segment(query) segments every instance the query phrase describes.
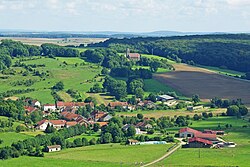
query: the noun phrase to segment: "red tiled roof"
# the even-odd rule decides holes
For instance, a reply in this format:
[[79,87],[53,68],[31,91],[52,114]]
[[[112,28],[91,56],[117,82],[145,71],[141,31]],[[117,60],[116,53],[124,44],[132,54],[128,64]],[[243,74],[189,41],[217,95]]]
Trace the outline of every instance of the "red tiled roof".
[[200,131],[187,127],[188,128],[183,128],[179,130],[179,133],[187,132],[194,133],[194,134],[197,133],[202,133]]
[[77,119],[79,115],[74,113],[68,112],[62,112],[61,114],[65,119],[70,120]]
[[24,106],[24,109],[30,113],[37,110],[37,108],[29,106]]
[[131,58],[140,58],[140,54],[138,53],[128,53],[128,57]]
[[37,123],[38,127],[39,126],[48,121],[49,120],[44,119],[38,122]]
[[126,102],[110,102],[109,105],[110,107],[123,106],[127,106],[129,104]]
[[65,123],[67,124],[65,125],[70,126],[74,126],[78,124],[76,121],[69,121]]
[[95,122],[97,123],[102,127],[108,125],[108,122]]
[[193,133],[195,137],[202,138],[206,138],[215,139],[216,138],[216,134],[204,133],[201,132],[197,130],[190,128],[186,127],[188,128],[183,128],[179,130],[179,134],[180,133],[186,132]]
[[50,120],[48,121],[54,125],[65,125],[66,121],[64,120]]
[[197,137],[192,137],[194,138],[189,138],[188,142],[190,143],[193,142],[198,142],[210,145],[214,144],[213,143],[211,141],[207,140]]

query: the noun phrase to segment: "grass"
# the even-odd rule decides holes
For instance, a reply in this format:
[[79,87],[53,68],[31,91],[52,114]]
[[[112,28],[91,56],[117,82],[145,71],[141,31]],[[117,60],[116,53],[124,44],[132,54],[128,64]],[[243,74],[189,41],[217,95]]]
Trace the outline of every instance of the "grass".
[[59,152],[50,153],[46,153],[44,158],[24,157],[8,160],[1,162],[1,166],[16,166],[18,163],[18,166],[33,166],[37,167],[48,166],[94,166],[134,166],[135,163],[142,162],[146,163],[161,157],[172,144],[162,145],[147,145],[129,146],[125,146],[117,144],[106,144],[104,145],[99,145],[83,147],[76,148],[70,149],[66,149]]
[[172,88],[168,86],[167,85],[160,82],[156,80],[152,79],[145,79],[144,82],[145,85],[144,86],[145,91],[148,92],[153,92],[157,93],[161,91],[164,92],[176,92],[177,95],[181,96],[181,94]]
[[245,73],[237,71],[227,69],[223,69],[218,67],[207,66],[203,66],[199,65],[198,67],[200,67],[205,68],[218,73],[221,74],[232,76],[239,76],[239,77],[243,75],[245,75]]
[[[61,81],[65,84],[63,92],[59,92],[59,94],[65,101],[72,100],[70,96],[64,92],[68,89],[73,89],[77,90],[82,94],[90,89],[95,83],[100,82],[101,77],[97,78],[95,77],[100,74],[101,68],[93,64],[88,63],[82,66],[78,65],[77,67],[73,64],[84,62],[84,60],[77,58],[58,58],[54,59],[50,58],[40,58],[42,59],[24,61],[23,63],[28,64],[45,64],[45,67],[38,67],[35,69],[41,72],[44,71],[48,71],[50,75],[44,80],[36,76],[28,75],[30,76],[23,76],[19,73],[13,76],[11,76],[7,79],[0,80],[1,88],[0,92],[4,92],[8,90],[17,89],[27,89],[27,87],[23,85],[19,86],[12,86],[11,83],[17,81],[31,79],[37,81],[32,85],[28,88],[34,88],[36,91],[23,94],[13,95],[21,98],[22,96],[31,97],[37,99],[43,103],[53,103],[54,100],[51,94],[51,89],[57,82]],[[17,67],[19,68],[13,67],[11,68],[19,71],[24,70],[23,68]],[[68,65],[63,64],[64,60]]]
[[86,138],[88,141],[94,138],[97,140],[98,137],[99,139],[100,135],[98,134],[90,134],[92,135],[84,134],[80,134],[82,135],[75,136],[71,138],[66,139],[71,142],[73,142],[75,139],[80,138]]
[[0,144],[0,147],[9,146],[14,142],[18,142],[17,141],[26,139],[32,137],[30,136],[25,134],[13,132],[0,132],[0,139],[4,141],[2,142],[4,143]]
[[60,91],[56,93],[65,101],[72,101],[73,99],[69,94],[64,91]]
[[193,148],[183,148],[179,150],[172,155],[168,158],[152,166],[166,166],[171,164],[171,166],[216,166],[220,167],[225,166],[234,166],[247,167],[249,166],[250,148],[249,141],[250,143],[250,128],[242,128],[242,125],[250,124],[245,121],[241,119],[237,119],[233,117],[215,117],[204,121],[193,122],[193,124],[191,127],[198,129],[205,129],[203,128],[216,129],[219,122],[223,128],[225,124],[232,124],[233,126],[232,128],[225,130],[228,134],[222,137],[226,141],[231,141],[237,144],[236,148],[211,149],[200,149],[201,155],[199,159],[199,149]]
[[141,54],[142,57],[152,58],[160,60],[164,59],[162,60],[167,60],[169,64],[173,64],[177,63],[174,61],[160,56],[147,54]]

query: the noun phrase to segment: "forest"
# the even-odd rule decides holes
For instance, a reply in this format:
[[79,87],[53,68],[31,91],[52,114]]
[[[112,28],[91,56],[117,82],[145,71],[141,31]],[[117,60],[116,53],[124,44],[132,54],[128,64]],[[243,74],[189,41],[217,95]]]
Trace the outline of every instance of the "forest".
[[148,54],[152,54],[173,59],[179,62],[182,62],[194,65],[197,64],[202,65],[211,66],[234,70],[244,72],[250,72],[250,35],[244,34],[225,34],[223,35],[202,35],[188,36],[170,37],[166,37],[130,38],[118,39],[112,38],[106,41],[95,44],[90,44],[89,47],[109,47],[118,51],[119,52],[123,52],[129,47],[131,51],[136,52]]

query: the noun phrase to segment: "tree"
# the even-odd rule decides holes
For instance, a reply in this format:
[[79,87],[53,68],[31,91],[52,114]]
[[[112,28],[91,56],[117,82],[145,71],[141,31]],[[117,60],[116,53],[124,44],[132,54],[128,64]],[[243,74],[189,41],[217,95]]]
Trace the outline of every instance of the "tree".
[[76,147],[80,147],[84,145],[83,144],[81,138],[77,138],[76,140],[75,138],[73,142]]
[[116,82],[112,90],[111,89],[111,94],[115,96],[116,99],[119,100],[126,97],[127,95],[127,89],[126,82],[121,80],[120,80],[116,81]]
[[244,116],[248,114],[248,108],[246,106],[242,105],[240,105],[239,108],[239,114],[240,112],[241,116]]
[[199,94],[198,96],[197,94],[192,96],[192,100],[195,104],[199,102],[200,102]]
[[26,130],[26,127],[22,125],[18,125],[16,128],[16,132],[19,132],[17,133],[22,132]]
[[89,142],[90,145],[95,145],[96,143],[96,139],[94,138],[92,138]]
[[137,115],[138,120],[139,119],[143,119],[143,114],[139,113]]
[[144,90],[141,88],[136,88],[135,93],[136,97],[142,99],[144,98]]
[[100,142],[104,144],[107,143],[111,143],[113,139],[112,140],[112,136],[111,133],[106,133],[102,135],[100,139],[102,141]]
[[148,99],[152,101],[152,102],[156,102],[156,95],[154,93],[150,93],[148,97]]
[[45,130],[45,133],[51,133],[55,132],[56,129],[53,127],[53,125],[48,124]]
[[86,138],[82,138],[82,145],[84,146],[88,146],[89,144],[88,140]]
[[246,75],[246,79],[250,80],[250,72],[247,72]]
[[30,114],[30,119],[35,123],[41,120],[42,120],[42,112],[38,111],[35,111]]
[[136,130],[134,126],[130,126],[129,128],[128,126],[127,133],[127,137],[131,137],[135,136],[136,132]]
[[128,85],[128,92],[132,94],[135,94],[136,93],[136,89],[139,88],[143,88],[144,85],[142,80],[140,79],[135,79],[131,81]]
[[200,119],[200,116],[198,114],[194,114],[193,119],[196,121]]
[[100,124],[96,123],[93,125],[93,131],[95,132],[99,131],[100,127]]
[[54,85],[52,89],[54,89],[58,91],[63,90],[64,89],[64,85],[62,81],[59,82],[55,84],[57,85]]
[[228,116],[236,116],[239,112],[239,107],[236,105],[231,105],[233,106],[229,106],[227,109],[227,112],[226,112]]

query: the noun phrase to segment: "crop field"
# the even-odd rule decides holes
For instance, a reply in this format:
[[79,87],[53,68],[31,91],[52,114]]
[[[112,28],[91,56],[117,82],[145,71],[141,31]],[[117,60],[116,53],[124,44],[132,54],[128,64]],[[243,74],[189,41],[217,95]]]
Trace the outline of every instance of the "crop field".
[[241,98],[245,104],[250,105],[250,82],[248,81],[238,79],[218,74],[212,71],[206,69],[195,67],[190,66],[182,64],[173,64],[176,70],[174,71],[162,74],[155,74],[154,79],[166,84],[180,92],[184,95],[189,97],[194,94],[198,94],[202,99],[207,100],[217,97],[227,99],[236,99]]
[[[12,67],[12,69],[16,71],[16,75],[7,75],[9,78],[0,80],[1,88],[0,93],[10,90],[22,89],[33,88],[36,90],[28,93],[19,94],[13,96],[21,97],[23,96],[35,98],[39,100],[43,103],[53,103],[54,100],[51,94],[51,89],[57,82],[62,81],[64,84],[64,90],[57,93],[60,97],[66,101],[73,99],[66,92],[66,90],[71,89],[77,90],[81,93],[84,99],[84,92],[87,92],[96,82],[101,82],[101,78],[96,75],[100,74],[101,68],[92,64],[86,63],[82,59],[78,58],[58,58],[54,59],[50,58],[42,58],[40,59],[23,61],[24,64],[33,64],[40,65],[44,64],[46,67],[37,67],[33,69],[42,72],[46,72],[50,74],[45,79],[41,79],[40,77],[29,74],[28,76],[24,76],[19,72],[26,69],[18,67]],[[24,85],[17,85],[13,86],[12,82],[13,83],[24,80],[29,80],[27,79],[35,80],[34,84],[28,87]],[[76,62],[79,65],[75,65]]]
[[[237,144],[235,148],[212,149],[208,149],[202,148],[201,149],[195,148],[182,148],[173,154],[168,158],[152,166],[175,166],[173,167],[181,166],[185,167],[192,166],[199,166],[203,167],[208,166],[216,166],[220,167],[229,166],[234,166],[247,167],[249,166],[250,148],[249,141],[250,143],[250,128],[242,128],[242,125],[250,124],[246,122],[246,121],[229,117],[220,117],[218,118],[212,118],[206,121],[198,122],[193,124],[196,129],[200,129],[209,128],[213,129],[220,122],[224,125],[228,123],[233,125],[233,127],[225,131],[229,133],[222,137],[224,140],[234,142]],[[198,156],[200,151],[200,157]]]
[[76,148],[70,149],[66,149],[59,152],[50,153],[46,153],[44,158],[24,157],[2,161],[1,164],[3,167],[8,166],[25,166],[29,167],[30,166],[41,167],[46,165],[49,166],[94,166],[92,167],[99,166],[134,166],[138,163],[142,162],[144,163],[149,162],[158,158],[161,157],[172,144],[162,145],[145,145],[129,146],[125,146],[118,144],[106,144],[104,145],[99,145],[83,147]]
[[60,45],[60,46],[73,45],[77,46],[81,44],[97,43],[103,41],[107,40],[107,38],[27,38],[9,37],[0,37],[0,40],[5,39],[11,39],[15,41],[20,41],[25,44],[35,45],[39,46],[45,43],[50,43]]
[[[153,110],[139,111],[127,112],[123,112],[115,113],[120,116],[122,115],[125,116],[135,116],[139,113],[143,114],[145,116],[143,117],[148,117],[148,118],[152,117],[159,118],[163,116],[168,116],[173,117],[177,115],[178,116],[187,116],[185,115],[193,116],[195,114],[200,114],[205,111],[203,110],[202,110],[194,112],[186,111],[185,109],[182,109],[178,110]],[[215,115],[220,114],[226,111],[225,109],[218,109],[214,110],[207,110],[207,112],[211,112]]]

